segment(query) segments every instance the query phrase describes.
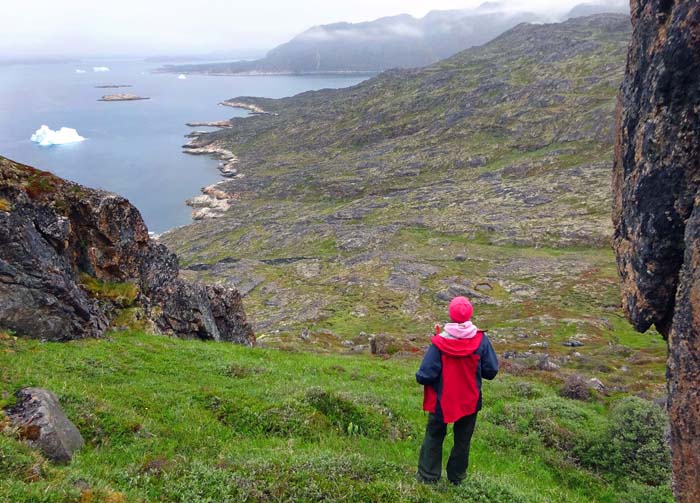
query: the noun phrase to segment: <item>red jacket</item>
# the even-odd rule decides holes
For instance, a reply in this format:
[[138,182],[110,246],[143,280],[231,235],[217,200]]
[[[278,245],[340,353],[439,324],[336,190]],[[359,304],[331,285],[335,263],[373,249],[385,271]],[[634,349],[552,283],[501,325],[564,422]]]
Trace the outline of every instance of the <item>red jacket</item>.
[[[476,336],[470,339],[448,339],[438,335],[434,336],[431,341],[436,348],[440,350],[441,362],[441,376],[442,386],[440,402],[444,423],[452,423],[467,415],[473,414],[477,411],[480,395],[480,390],[477,381],[477,373],[480,357],[476,352],[481,345],[484,333],[479,331]],[[423,410],[433,413],[437,411],[438,393],[433,385],[424,385],[424,395]]]

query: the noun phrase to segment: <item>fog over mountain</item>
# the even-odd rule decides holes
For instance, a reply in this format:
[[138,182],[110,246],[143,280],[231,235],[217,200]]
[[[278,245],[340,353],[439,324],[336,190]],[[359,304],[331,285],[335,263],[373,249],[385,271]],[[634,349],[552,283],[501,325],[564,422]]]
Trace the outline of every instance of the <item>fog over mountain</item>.
[[[0,39],[0,60],[15,60],[21,58],[118,56],[171,57],[219,55],[208,60],[221,60],[221,55],[226,55],[230,60],[248,58],[285,42],[312,26],[360,23],[368,20],[392,17],[404,13],[415,19],[406,26],[397,23],[392,28],[405,35],[417,35],[415,20],[425,17],[429,10],[455,11],[460,13],[499,14],[510,17],[532,12],[550,21],[559,20],[581,0],[508,0],[484,3],[480,0],[434,0],[429,3],[421,0],[356,0],[352,2],[327,2],[319,0],[298,0],[291,2],[264,0],[244,4],[219,0],[192,2],[185,0],[121,0],[117,8],[107,8],[106,2],[87,0],[73,0],[66,2],[51,0],[3,0],[3,35]],[[605,5],[607,10],[618,12],[629,8],[623,0],[596,2]],[[323,37],[325,33],[317,30],[306,36]]]
[[565,13],[522,10],[529,6],[536,7],[535,1],[516,6],[511,2],[487,2],[475,8],[454,10],[435,10],[420,18],[404,14],[358,23],[345,22],[316,26],[306,30],[289,41],[271,50],[264,59],[208,64],[166,66],[163,71],[190,73],[223,74],[365,72],[381,71],[391,68],[421,67],[445,58],[467,48],[485,43],[522,22],[542,23],[605,12],[628,13],[629,7],[625,1],[578,4]]

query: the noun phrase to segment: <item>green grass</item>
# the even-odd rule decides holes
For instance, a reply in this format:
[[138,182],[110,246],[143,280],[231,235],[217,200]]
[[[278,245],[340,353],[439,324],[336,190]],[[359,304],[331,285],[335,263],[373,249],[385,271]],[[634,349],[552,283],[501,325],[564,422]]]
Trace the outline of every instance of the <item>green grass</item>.
[[139,289],[137,285],[127,282],[120,282],[104,281],[93,277],[85,273],[80,273],[80,283],[89,293],[93,297],[98,299],[109,300],[123,307],[127,307],[132,306],[139,294]]
[[242,501],[341,501],[618,502],[631,489],[653,501],[669,501],[669,489],[651,487],[583,465],[571,452],[571,446],[588,449],[589,433],[605,431],[609,406],[600,399],[585,404],[558,397],[558,389],[535,381],[503,375],[484,387],[485,405],[474,436],[469,479],[460,489],[447,485],[425,486],[414,481],[415,465],[426,419],[420,408],[422,393],[413,376],[418,362],[417,358],[383,360],[366,356],[323,355],[247,348],[226,344],[179,340],[161,336],[114,332],[108,339],[50,343],[4,337],[0,342],[0,405],[8,406],[16,389],[26,386],[43,386],[57,393],[67,413],[85,437],[86,445],[69,466],[53,466],[22,446],[7,428],[0,438],[0,501],[113,501],[235,502]]

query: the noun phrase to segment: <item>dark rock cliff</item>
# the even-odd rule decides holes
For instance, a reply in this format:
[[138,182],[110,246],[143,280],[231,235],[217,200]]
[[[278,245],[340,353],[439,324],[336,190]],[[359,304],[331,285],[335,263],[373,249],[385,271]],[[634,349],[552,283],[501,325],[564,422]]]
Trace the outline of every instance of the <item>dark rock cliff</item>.
[[254,336],[245,316],[238,292],[232,289],[186,282],[178,278],[178,259],[165,246],[152,240],[138,210],[125,199],[114,194],[86,188],[41,171],[0,157],[0,328],[10,329],[22,336],[57,341],[100,336],[110,327],[135,326],[162,333],[183,337],[219,340],[250,344],[254,343]]
[[672,425],[674,491],[679,502],[700,502],[700,130],[700,5],[697,1],[633,0],[632,5],[633,36],[629,51],[626,75],[619,97],[618,132],[613,181],[614,201],[613,219],[615,224],[614,243],[623,285],[623,304],[631,323],[642,332],[653,324],[668,340],[669,409]]

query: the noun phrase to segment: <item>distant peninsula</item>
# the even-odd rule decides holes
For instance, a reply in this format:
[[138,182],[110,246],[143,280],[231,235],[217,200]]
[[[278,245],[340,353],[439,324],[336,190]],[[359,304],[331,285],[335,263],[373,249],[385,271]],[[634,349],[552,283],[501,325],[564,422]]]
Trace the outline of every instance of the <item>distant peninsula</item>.
[[137,95],[131,94],[114,94],[102,96],[98,101],[128,101],[147,100],[151,98],[147,97],[142,97]]
[[106,85],[97,85],[93,87],[100,89],[120,88],[128,88],[133,86],[131,85],[119,85],[110,84]]

